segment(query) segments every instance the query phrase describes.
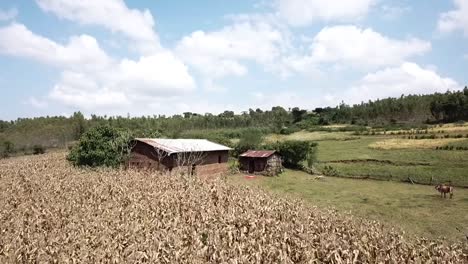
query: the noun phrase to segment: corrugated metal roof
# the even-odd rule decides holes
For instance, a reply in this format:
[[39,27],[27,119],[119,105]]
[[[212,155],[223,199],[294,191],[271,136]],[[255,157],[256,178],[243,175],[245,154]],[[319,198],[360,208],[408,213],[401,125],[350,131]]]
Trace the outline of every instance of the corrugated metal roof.
[[242,157],[251,157],[264,158],[269,157],[275,153],[277,152],[273,150],[250,150],[240,155]]
[[174,153],[189,152],[197,152],[218,151],[231,150],[231,148],[209,141],[205,139],[166,139],[136,138],[135,140],[143,142],[152,146],[156,148],[162,149],[170,154]]

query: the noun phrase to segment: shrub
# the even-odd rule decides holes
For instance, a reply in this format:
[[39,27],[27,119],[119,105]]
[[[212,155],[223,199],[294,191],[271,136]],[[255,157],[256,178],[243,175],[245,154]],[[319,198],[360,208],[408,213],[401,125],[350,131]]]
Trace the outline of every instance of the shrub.
[[315,146],[310,146],[309,151],[306,156],[307,166],[308,168],[312,168],[317,161],[317,145],[313,145]]
[[283,158],[284,166],[291,168],[301,168],[304,161],[308,163],[307,159],[310,158],[310,162],[313,164],[316,158],[316,150],[317,144],[309,141],[297,141],[294,140],[290,141],[279,142],[271,146],[267,146],[267,148],[271,148],[277,150]]
[[320,117],[318,121],[318,124],[321,125],[328,125],[330,124],[328,120],[329,119],[323,118],[325,117]]
[[327,165],[322,169],[322,173],[327,176],[338,176],[338,171],[333,167],[329,165]]
[[45,152],[45,148],[41,145],[34,145],[32,149],[33,149],[33,154],[35,155],[44,154]]
[[14,144],[10,141],[4,141],[2,144],[2,148],[3,148],[0,154],[1,154],[1,157],[5,157],[3,158],[10,157],[15,151]]
[[228,164],[229,164],[229,172],[232,174],[240,173],[239,172],[240,165],[237,159],[233,159],[231,160],[230,160]]
[[290,126],[292,127],[284,127],[280,130],[280,134],[284,135],[288,135],[293,133],[301,131],[299,130],[301,129],[295,126]]
[[80,139],[77,145],[74,146],[67,157],[67,158],[74,166],[89,166],[94,167],[101,166],[116,167],[126,160],[131,149],[130,142],[132,138],[128,132],[120,131],[112,127],[106,125],[104,126],[98,126],[91,129],[84,133]]

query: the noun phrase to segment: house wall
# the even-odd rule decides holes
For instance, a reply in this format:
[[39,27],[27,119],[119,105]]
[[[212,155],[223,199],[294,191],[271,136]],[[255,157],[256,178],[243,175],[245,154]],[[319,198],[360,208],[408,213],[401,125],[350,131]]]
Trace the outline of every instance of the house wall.
[[267,163],[267,158],[259,158],[245,157],[241,157],[239,162],[240,162],[242,172],[243,171],[249,171],[250,167],[250,163],[253,159],[254,163],[254,172],[261,172],[265,170],[265,167]]
[[[130,157],[127,165],[131,168],[149,169],[164,170],[170,169],[174,167],[174,161],[172,157],[167,156],[162,158],[160,165],[159,163],[158,152],[151,146],[142,142],[137,141],[130,154]],[[167,155],[166,153],[162,155]]]
[[282,162],[281,158],[278,154],[274,154],[268,158],[267,163],[265,170],[265,175],[273,176],[278,174],[281,173],[282,169]]
[[[228,161],[229,155],[228,151],[209,151],[211,152],[206,152],[202,154],[203,156],[202,160],[196,164],[194,172],[197,175],[203,176],[212,175],[216,175],[227,174],[229,169],[228,165]],[[184,168],[177,168],[183,173],[188,173],[192,170],[184,166]],[[177,163],[175,160],[175,164]],[[176,157],[173,158],[176,159]],[[183,155],[185,154],[180,154]]]
[[[165,170],[177,169],[177,158],[175,154],[163,158],[160,165],[158,161],[158,153],[153,146],[137,141],[130,154],[128,165],[131,168]],[[229,155],[228,151],[210,151],[202,154],[203,158],[196,164],[195,171],[196,174],[220,174],[228,172],[228,164],[227,164]],[[179,168],[181,172],[187,172],[190,170],[186,168]]]

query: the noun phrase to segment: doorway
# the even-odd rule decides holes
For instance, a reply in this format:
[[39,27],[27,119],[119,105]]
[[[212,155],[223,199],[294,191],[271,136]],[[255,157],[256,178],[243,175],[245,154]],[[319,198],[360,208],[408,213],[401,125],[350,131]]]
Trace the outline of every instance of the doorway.
[[255,164],[254,160],[250,160],[249,163],[249,168],[248,172],[250,173],[254,173],[255,169]]

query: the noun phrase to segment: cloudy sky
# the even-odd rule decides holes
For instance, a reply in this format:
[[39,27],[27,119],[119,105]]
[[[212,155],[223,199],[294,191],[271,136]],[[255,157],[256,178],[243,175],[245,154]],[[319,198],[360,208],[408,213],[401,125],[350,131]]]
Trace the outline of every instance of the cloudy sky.
[[276,105],[287,107],[298,106],[309,109],[321,106],[335,105],[342,101],[353,103],[403,94],[419,94],[457,90],[468,84],[468,0],[244,0],[153,1],[121,0],[1,0],[0,5],[0,120],[46,115],[67,115],[79,109],[86,114],[133,115],[173,114],[188,111],[201,113],[210,112],[216,113],[228,109],[238,112],[250,108],[269,108]]

